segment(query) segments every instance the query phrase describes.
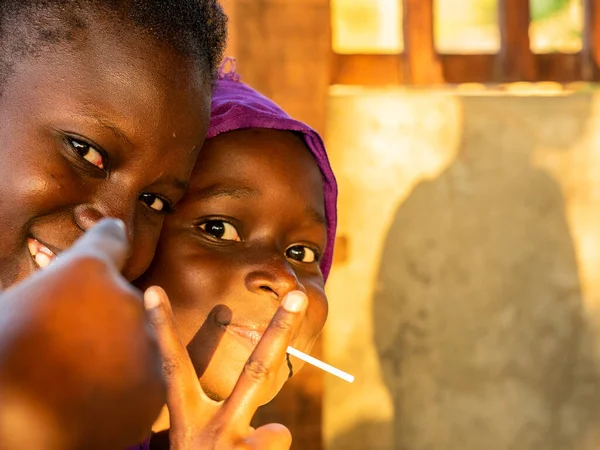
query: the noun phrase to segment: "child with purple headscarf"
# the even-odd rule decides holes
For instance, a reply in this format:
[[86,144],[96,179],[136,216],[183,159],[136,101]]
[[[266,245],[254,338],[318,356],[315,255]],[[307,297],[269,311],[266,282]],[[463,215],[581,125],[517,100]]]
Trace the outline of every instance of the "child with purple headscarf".
[[[172,214],[166,216],[160,240],[152,266],[139,282],[140,288],[158,284],[166,291],[181,340],[188,352],[203,394],[218,402],[229,398],[250,356],[282,301],[292,291],[302,291],[308,299],[305,314],[290,344],[297,349],[308,354],[325,324],[328,309],[324,286],[331,267],[336,226],[337,186],[321,137],[305,124],[293,119],[274,103],[240,81],[236,74],[230,72],[220,76],[213,95],[210,127],[191,179],[188,192]],[[282,356],[281,364],[269,374],[269,379],[259,394],[256,407],[271,400],[290,376],[301,368],[303,361]],[[169,426],[167,412],[155,424],[151,448],[168,448],[168,440],[163,439]]]

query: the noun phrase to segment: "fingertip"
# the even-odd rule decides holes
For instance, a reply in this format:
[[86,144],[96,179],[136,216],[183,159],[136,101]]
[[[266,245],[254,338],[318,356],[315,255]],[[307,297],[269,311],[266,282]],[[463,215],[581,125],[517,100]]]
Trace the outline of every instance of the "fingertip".
[[306,308],[308,300],[306,294],[301,291],[290,291],[285,297],[282,303],[284,309],[289,312],[296,313],[301,311]]
[[147,310],[153,310],[161,306],[163,302],[163,298],[164,290],[157,286],[152,286],[145,290],[144,295],[144,305]]
[[252,436],[249,440],[250,448],[255,449],[290,449],[292,442],[292,435],[289,429],[283,425],[278,423],[269,423],[256,429]]
[[262,428],[274,434],[276,434],[284,438],[289,438],[291,444],[291,442],[292,436],[290,431],[285,425],[278,423],[269,423],[260,428]]
[[127,238],[125,227],[122,221],[118,219],[106,218],[99,221],[92,227],[88,230],[59,258],[57,258],[57,263],[60,261],[65,261],[64,256],[68,262],[70,256],[87,257],[107,263],[120,271],[125,266],[129,253],[129,242]]
[[102,232],[111,235],[124,242],[128,241],[127,240],[126,229],[124,222],[122,220],[115,218],[103,218],[91,229],[95,229],[99,232]]

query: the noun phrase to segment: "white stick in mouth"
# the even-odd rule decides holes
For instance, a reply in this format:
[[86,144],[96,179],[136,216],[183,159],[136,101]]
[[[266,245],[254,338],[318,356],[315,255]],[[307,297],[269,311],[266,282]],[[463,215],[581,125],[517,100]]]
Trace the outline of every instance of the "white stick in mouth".
[[354,382],[354,376],[321,361],[311,356],[299,351],[289,345],[287,348],[287,353],[293,356],[317,367],[350,383]]

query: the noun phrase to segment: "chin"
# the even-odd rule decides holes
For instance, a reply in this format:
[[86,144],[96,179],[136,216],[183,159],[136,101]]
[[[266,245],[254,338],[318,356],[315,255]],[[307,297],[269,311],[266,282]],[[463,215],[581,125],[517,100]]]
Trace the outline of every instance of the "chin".
[[229,397],[231,394],[239,377],[239,371],[235,371],[223,364],[218,364],[211,367],[209,366],[202,376],[198,379],[203,390],[210,399],[217,401],[222,401]]
[[[211,373],[209,368],[199,380],[203,390],[208,397],[215,401],[219,402],[224,400],[230,396],[239,378],[239,375],[243,369],[243,366],[235,371],[229,369],[227,375],[224,374],[224,365],[221,365],[219,371],[219,366],[215,366],[216,373]],[[280,373],[275,380],[270,383],[274,385],[260,400],[259,403],[261,406],[270,402],[279,392],[287,380],[287,375]]]

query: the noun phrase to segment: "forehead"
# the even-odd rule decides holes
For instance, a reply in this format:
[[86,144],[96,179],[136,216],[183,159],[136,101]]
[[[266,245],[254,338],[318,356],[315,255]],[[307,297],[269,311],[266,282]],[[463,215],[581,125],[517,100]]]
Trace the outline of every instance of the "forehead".
[[[72,39],[42,47],[34,56],[27,56],[14,60],[13,69],[3,87],[3,93],[0,97],[0,107],[5,107],[1,114],[6,114],[6,106],[23,109],[27,108],[47,112],[52,109],[56,111],[95,109],[124,118],[138,129],[145,127],[152,129],[171,128],[175,134],[196,130],[200,143],[208,120],[210,96],[210,74],[204,73],[199,65],[178,55],[168,47],[141,33],[135,27],[115,26],[105,20],[93,21]],[[9,102],[18,98],[18,105]],[[26,95],[28,90],[36,95]]]
[[286,195],[298,198],[324,214],[324,201],[322,177],[317,163],[301,138],[290,131],[258,129],[249,129],[224,133],[208,140],[202,148],[191,180],[189,196],[193,196],[195,192],[232,186],[254,190],[265,196],[276,192],[281,194],[284,199]]
[[234,130],[207,140],[201,151],[200,156],[195,168],[193,181],[194,185],[204,185],[223,179],[230,179],[245,180],[250,183],[261,180],[266,176],[277,179],[283,177],[292,181],[304,180],[306,184],[313,185],[322,188],[322,180],[319,168],[310,151],[299,136],[292,132],[286,131],[262,129]]

